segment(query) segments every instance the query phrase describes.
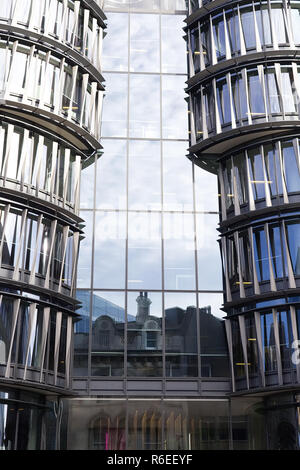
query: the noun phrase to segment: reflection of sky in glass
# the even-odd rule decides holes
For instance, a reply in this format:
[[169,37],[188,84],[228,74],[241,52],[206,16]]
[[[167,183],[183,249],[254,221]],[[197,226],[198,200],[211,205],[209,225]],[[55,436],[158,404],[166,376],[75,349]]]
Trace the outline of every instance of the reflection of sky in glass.
[[126,218],[125,213],[111,212],[99,212],[96,213],[95,224],[95,241],[94,264],[94,279],[93,283],[95,288],[125,288],[125,260]]
[[93,215],[92,211],[85,211],[80,215],[84,220],[85,229],[84,227],[85,238],[81,242],[80,246],[79,255],[77,274],[77,287],[90,287],[91,277],[91,269],[92,247],[93,221]]
[[195,262],[194,239],[194,220],[192,214],[166,213],[164,216],[164,250],[165,288],[173,290],[191,290],[195,289]]
[[128,70],[128,15],[120,13],[106,13],[107,18],[107,22],[109,26],[107,29],[107,35],[104,40],[103,43],[102,64],[103,70],[120,71],[124,71]]
[[[148,298],[151,302],[149,310],[149,314],[154,317],[161,318],[162,316],[162,294],[160,293],[151,292],[147,291],[147,294]],[[128,313],[132,316],[136,316],[138,307],[137,301],[136,301],[140,294],[139,292],[129,292],[128,295],[127,307]]]
[[162,73],[181,73],[186,74],[186,45],[184,37],[183,39],[184,16],[164,15],[161,16],[162,52]]
[[130,78],[130,104],[129,127],[130,137],[147,138],[160,138],[160,75],[136,75],[132,74]]
[[122,74],[108,73],[105,74],[106,82],[105,86],[106,90],[103,102],[103,108],[102,131],[103,135],[109,137],[126,137],[127,133],[127,97],[128,79],[127,74]]
[[161,289],[161,232],[160,215],[156,213],[128,213],[128,288],[145,290],[146,289]]
[[166,76],[162,76],[162,104],[163,138],[172,139],[186,139],[188,132],[188,123],[187,104],[184,99],[184,90],[186,78],[185,76],[175,76],[170,75]]
[[187,152],[188,142],[163,142],[163,176],[164,198],[164,210],[193,210],[193,198],[192,175],[192,165],[189,165],[185,156]]
[[[223,301],[223,294],[221,293],[199,293],[199,308],[203,308],[207,306],[211,306],[211,314],[216,317],[220,318],[224,318],[225,316],[225,312],[220,310],[221,305],[222,307]],[[200,327],[201,329],[201,324]]]
[[197,214],[196,218],[197,230],[197,241],[198,281],[200,290],[212,289],[213,290],[222,290],[222,270],[219,246],[217,242],[218,238],[218,233],[216,229],[219,219],[219,215],[207,214]]
[[154,209],[161,209],[161,184],[160,161],[160,141],[135,141],[131,140],[129,144],[128,182],[128,201],[129,209],[141,210]]
[[150,15],[132,14],[130,17],[130,71],[135,72],[159,72],[160,70],[159,25],[159,15]]
[[96,198],[96,209],[126,209],[126,156],[127,146],[125,140],[111,140],[107,139],[103,141],[104,155],[97,161],[97,175]]

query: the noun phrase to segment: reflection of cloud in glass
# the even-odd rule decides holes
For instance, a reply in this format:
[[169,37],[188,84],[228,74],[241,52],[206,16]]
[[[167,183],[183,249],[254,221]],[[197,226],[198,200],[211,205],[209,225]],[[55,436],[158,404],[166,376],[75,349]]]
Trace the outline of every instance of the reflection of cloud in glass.
[[211,306],[211,314],[216,317],[220,318],[224,318],[226,316],[225,312],[221,311],[220,308],[222,307],[223,303],[223,295],[221,292],[220,294],[216,293],[199,293],[199,308],[203,308],[207,306]]
[[163,137],[166,138],[186,139],[188,130],[188,113],[187,104],[184,99],[185,95],[184,91],[186,78],[185,76],[173,76],[162,76],[162,108],[163,130]]
[[130,17],[130,33],[131,37],[130,46],[130,70],[134,72],[160,72],[160,58],[159,51],[160,53],[159,32],[159,15],[154,15],[132,14]]
[[108,140],[106,139],[102,142],[104,154],[97,162],[97,176],[96,199],[96,209],[126,209],[126,158],[127,146],[125,141],[119,140]]
[[196,218],[197,228],[197,242],[198,276],[199,289],[213,289],[217,290],[222,289],[222,270],[220,250],[217,241],[219,237],[218,236],[217,228],[219,221],[219,216],[211,214],[197,214]]
[[126,74],[117,74],[113,73],[109,74],[105,74],[106,82],[106,90],[103,102],[102,132],[102,136],[113,137],[125,137],[127,134],[127,88],[128,78]]
[[94,288],[125,288],[125,254],[126,222],[126,217],[124,213],[110,212],[97,212],[95,222],[95,238],[94,261]]
[[130,141],[129,148],[129,166],[128,185],[129,209],[137,209],[142,208],[143,210],[160,209],[161,205],[161,185],[160,162],[160,142],[142,141]]
[[218,189],[217,176],[206,171],[199,167],[195,165],[194,167],[195,177],[195,181],[196,207],[198,211],[219,211],[217,193],[218,195]]
[[160,138],[160,75],[131,75],[130,82],[130,137],[149,138]]
[[161,17],[162,31],[162,73],[187,73],[187,65],[186,42],[182,35],[184,35],[183,28],[185,24],[183,21],[185,17],[176,15],[164,15]]
[[103,70],[126,71],[128,67],[128,15],[120,13],[106,13],[108,26],[107,31],[107,35],[104,39],[103,43],[102,66]]
[[174,204],[185,205],[180,209],[189,210],[193,210],[192,164],[186,157],[188,142],[163,142],[163,176],[164,198],[164,210],[172,210],[172,205]]

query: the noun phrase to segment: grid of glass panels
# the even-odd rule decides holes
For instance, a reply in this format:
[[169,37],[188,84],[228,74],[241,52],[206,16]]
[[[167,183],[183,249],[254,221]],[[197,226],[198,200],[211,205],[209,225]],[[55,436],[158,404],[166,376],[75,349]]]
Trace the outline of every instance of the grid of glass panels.
[[222,275],[216,229],[219,217],[217,192],[217,178],[192,165],[186,157],[188,145],[188,109],[184,91],[187,74],[186,44],[183,35],[185,2],[177,2],[180,13],[174,14],[175,2],[108,2],[106,12],[108,25],[103,54],[103,73],[106,80],[102,133],[103,155],[82,172],[81,216],[85,221],[85,238],[81,243],[77,282],[77,298],[82,301],[81,320],[75,326],[74,376],[143,378],[160,377],[226,377],[228,373],[222,306]]

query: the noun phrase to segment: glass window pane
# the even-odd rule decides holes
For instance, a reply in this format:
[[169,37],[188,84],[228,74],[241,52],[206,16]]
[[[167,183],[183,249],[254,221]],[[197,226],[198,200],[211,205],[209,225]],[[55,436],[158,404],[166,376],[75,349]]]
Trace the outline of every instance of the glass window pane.
[[119,212],[103,212],[97,211],[95,217],[95,234],[94,263],[94,279],[93,283],[95,288],[125,288],[125,258],[126,236],[126,217],[125,213]]
[[130,78],[130,127],[129,132],[131,137],[144,138],[160,138],[160,75],[136,75],[132,74]]
[[143,14],[130,14],[130,72],[160,72],[160,57],[159,34],[159,15]]
[[255,29],[254,22],[254,15],[252,6],[250,7],[245,7],[240,9],[241,15],[242,28],[243,30],[245,43],[246,45],[246,49],[256,48],[255,34],[254,33]]
[[74,327],[74,353],[73,372],[75,376],[88,376],[88,360],[89,338],[90,309],[90,290],[78,290],[76,294],[76,298],[81,302],[81,306],[77,313],[80,316],[78,321],[75,322]]
[[103,42],[102,69],[108,71],[124,71],[128,70],[128,15],[121,13],[106,13],[107,18],[107,22],[109,26],[107,30],[107,35]]
[[218,234],[217,229],[219,221],[219,216],[211,214],[196,214],[197,236],[197,252],[198,274],[198,286],[199,290],[217,290],[223,288],[222,281],[222,267],[220,251],[218,243]]
[[184,33],[183,29],[184,27],[184,16],[176,15],[161,15],[161,37],[162,59],[162,73],[180,73],[187,74],[186,46],[186,43],[183,37]]
[[256,270],[259,282],[267,280],[270,278],[269,267],[268,253],[266,237],[265,232],[263,228],[254,229],[253,235],[254,249],[254,255],[256,267]]
[[133,212],[128,214],[128,288],[144,290],[153,289],[161,289],[162,282],[161,263],[161,217],[159,213],[135,213]]
[[192,166],[190,161],[186,157],[187,148],[188,142],[164,142],[163,144],[163,187],[164,209],[167,210],[193,210],[193,187]]
[[284,164],[284,174],[287,190],[290,193],[295,192],[299,192],[300,188],[300,178],[299,169],[297,161],[297,156],[294,149],[293,142],[285,142],[281,144],[282,146],[282,153]]
[[103,104],[102,133],[104,137],[127,137],[127,111],[128,89],[128,78],[127,74],[105,73],[106,85],[106,89]]
[[112,140],[106,139],[101,142],[104,148],[104,154],[97,162],[97,174],[96,197],[96,209],[125,209],[127,201],[126,190],[126,163],[127,145],[126,141],[120,140]]
[[162,375],[162,293],[144,292],[136,293],[128,293],[127,334],[127,372],[130,377],[158,377]]
[[297,220],[289,222],[286,223],[287,233],[287,237],[288,247],[290,255],[293,268],[294,274],[298,276],[300,275],[300,222]]
[[172,290],[191,290],[195,289],[195,267],[194,220],[192,214],[175,213],[164,213],[164,266],[165,288]]
[[213,24],[213,32],[216,51],[217,58],[220,59],[224,58],[226,53],[225,38],[224,22],[223,17],[223,13],[222,13],[216,17],[213,21],[212,26]]
[[160,142],[156,141],[138,141],[130,140],[129,145],[128,176],[128,205],[129,209],[138,210],[157,210],[161,208],[161,149]]
[[199,293],[199,312],[200,326],[199,324],[200,338],[201,366],[201,377],[227,377],[229,373],[228,351],[225,330],[225,324],[223,318],[226,313],[220,310],[223,302],[223,298],[222,294],[215,294]]
[[185,94],[184,89],[186,85],[186,76],[162,76],[162,114],[163,138],[172,139],[186,139],[188,130],[188,111],[187,104],[185,100]]
[[92,158],[88,166],[83,165],[81,172],[80,187],[80,209],[94,209],[94,184],[95,162]]
[[124,370],[124,330],[125,322],[124,293],[120,292],[94,292],[92,300],[92,343],[91,372],[92,376],[118,377],[123,376]]
[[248,78],[249,100],[251,114],[253,118],[258,117],[265,114],[264,97],[262,88],[258,73],[256,70],[248,72]]
[[291,5],[291,14],[292,28],[294,40],[295,44],[298,45],[300,44],[300,30],[299,26],[300,20],[300,7],[296,5]]
[[77,287],[90,287],[91,279],[91,269],[92,251],[93,229],[93,211],[85,211],[81,213],[81,216],[84,220],[84,238],[81,240],[80,245],[78,265],[77,274]]
[[265,198],[265,182],[263,166],[262,157],[259,149],[253,149],[248,151],[249,164],[250,174],[250,181],[252,188],[253,195],[255,200],[262,198]]
[[272,22],[274,26],[274,29],[277,40],[279,44],[283,44],[287,43],[287,38],[284,19],[282,6],[280,4],[276,5],[273,4],[271,10]]
[[277,371],[277,364],[276,349],[275,340],[274,327],[273,314],[271,313],[261,314],[261,323],[263,350],[263,359],[264,369],[266,372]]
[[175,293],[165,293],[165,323],[166,345],[166,377],[194,377],[198,375],[197,344],[197,336],[194,331],[197,331],[197,315],[196,298],[195,294]]

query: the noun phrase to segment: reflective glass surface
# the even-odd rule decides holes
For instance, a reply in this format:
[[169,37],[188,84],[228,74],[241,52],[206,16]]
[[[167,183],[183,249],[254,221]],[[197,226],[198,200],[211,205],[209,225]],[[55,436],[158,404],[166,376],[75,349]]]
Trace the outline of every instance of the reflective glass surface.
[[103,292],[99,293],[94,291],[92,299],[92,333],[91,376],[122,376],[124,369],[124,333],[125,322],[124,293],[110,292]]
[[163,348],[162,325],[162,293],[147,292],[133,293],[129,291],[127,299],[128,311],[127,334],[127,373],[129,377],[158,377],[162,376],[162,352]]

